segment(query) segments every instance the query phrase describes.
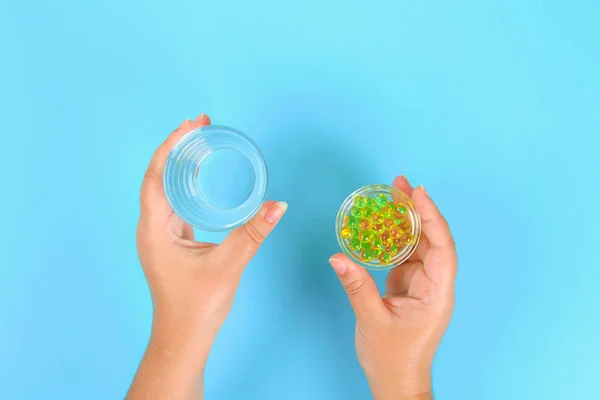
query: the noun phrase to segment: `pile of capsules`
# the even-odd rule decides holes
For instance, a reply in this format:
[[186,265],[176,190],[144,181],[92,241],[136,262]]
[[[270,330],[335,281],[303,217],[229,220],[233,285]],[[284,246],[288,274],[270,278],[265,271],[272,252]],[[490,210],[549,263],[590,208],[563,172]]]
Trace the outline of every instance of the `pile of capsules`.
[[345,217],[344,224],[340,232],[342,238],[347,241],[349,248],[353,250],[360,260],[367,262],[378,259],[381,264],[388,264],[395,255],[414,240],[410,219],[407,215],[407,208],[403,203],[390,201],[387,195],[379,193],[376,197],[364,196],[356,196],[353,200],[354,205],[351,209],[350,214]]

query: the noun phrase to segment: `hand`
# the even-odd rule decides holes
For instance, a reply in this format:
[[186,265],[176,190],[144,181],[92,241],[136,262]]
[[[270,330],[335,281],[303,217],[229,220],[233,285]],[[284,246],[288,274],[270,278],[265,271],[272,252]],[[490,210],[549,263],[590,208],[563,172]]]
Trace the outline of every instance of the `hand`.
[[348,257],[342,254],[333,255],[330,262],[346,291],[357,319],[355,337],[357,356],[364,370],[375,400],[431,399],[431,367],[436,350],[450,321],[454,303],[454,284],[457,268],[457,258],[454,243],[447,223],[422,186],[413,190],[405,177],[397,177],[393,185],[411,197],[422,220],[422,237],[415,254],[405,263],[392,270],[387,277],[385,294],[382,298],[372,277],[366,270],[350,261]]
[[165,196],[162,182],[163,170],[168,153],[175,143],[189,131],[210,124],[209,117],[203,114],[193,121],[185,120],[156,151],[144,177],[141,193],[141,212],[137,233],[137,244],[140,261],[149,285],[154,309],[151,340],[127,398],[160,399],[202,398],[202,378],[205,362],[214,339],[231,308],[235,292],[245,267],[257,251],[264,240],[287,210],[287,203],[267,201],[256,215],[243,226],[232,231],[221,245],[195,242],[193,228],[184,223],[172,210]]

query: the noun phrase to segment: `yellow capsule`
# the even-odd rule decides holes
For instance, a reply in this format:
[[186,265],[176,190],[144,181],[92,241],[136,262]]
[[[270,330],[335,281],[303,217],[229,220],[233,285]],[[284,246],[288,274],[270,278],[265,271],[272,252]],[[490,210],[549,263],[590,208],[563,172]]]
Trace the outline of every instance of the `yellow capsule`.
[[362,219],[359,224],[360,228],[364,230],[368,230],[370,228],[371,224],[369,220],[365,219]]
[[410,234],[405,234],[402,238],[402,240],[406,243],[411,243],[413,240],[413,236]]
[[347,226],[341,230],[341,236],[344,238],[350,238],[352,235],[352,228],[351,228]]
[[394,221],[391,219],[386,219],[384,223],[384,226],[388,229],[392,229],[395,225]]
[[382,234],[381,235],[381,240],[385,243],[390,243],[393,239],[390,233],[391,232],[386,231]]
[[371,219],[374,223],[378,224],[383,222],[384,220],[383,216],[381,214],[377,213],[373,213],[371,217]]
[[402,237],[403,233],[403,232],[398,229],[397,227],[393,227],[390,231],[392,237],[394,238],[398,238]]
[[385,230],[384,225],[380,223],[381,224],[375,224],[373,228],[373,231],[379,234],[383,233]]

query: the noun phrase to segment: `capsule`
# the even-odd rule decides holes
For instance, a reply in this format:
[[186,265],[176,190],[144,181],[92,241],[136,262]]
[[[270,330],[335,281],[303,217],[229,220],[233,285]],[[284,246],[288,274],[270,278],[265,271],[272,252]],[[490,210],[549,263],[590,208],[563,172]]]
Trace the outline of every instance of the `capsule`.
[[390,253],[384,251],[384,252],[381,253],[378,258],[381,263],[383,264],[387,264],[390,262],[391,258],[391,257]]
[[371,246],[369,242],[363,242],[361,245],[361,249],[364,250],[371,250]]
[[351,227],[356,227],[358,225],[358,221],[355,217],[351,216],[349,216],[347,225]]
[[396,227],[395,227],[390,230],[390,232],[392,237],[394,238],[398,238],[402,237],[403,233],[403,232]]
[[372,248],[377,249],[381,248],[383,245],[383,241],[378,237],[374,237],[371,242],[371,244]]
[[385,229],[384,225],[380,223],[381,224],[375,224],[373,227],[373,231],[379,234],[383,233],[385,230]]
[[391,219],[386,219],[384,223],[384,225],[388,230],[393,228],[395,225],[394,221]]
[[369,207],[364,207],[361,211],[361,216],[364,218],[368,219],[372,217],[373,213],[373,209]]
[[379,224],[379,223],[383,223],[384,219],[382,215],[379,213],[374,213],[371,217],[371,219],[374,223]]
[[392,210],[388,207],[390,206],[388,205],[381,210],[381,214],[382,214],[384,218],[389,219],[391,219],[392,218],[394,214]]
[[343,228],[340,233],[343,238],[350,238],[352,235],[352,228],[348,226],[347,226]]
[[395,244],[390,244],[385,247],[385,251],[389,253],[390,253],[391,256],[396,256],[394,255],[398,254],[399,249],[398,248]]
[[406,243],[412,243],[413,239],[413,236],[410,234],[405,234],[402,238],[402,240]]
[[387,205],[389,201],[387,196],[384,194],[379,194],[375,199],[376,203],[381,207],[383,207]]
[[382,234],[381,235],[381,240],[382,240],[384,244],[390,243],[393,239],[389,231],[387,231]]
[[360,209],[366,206],[367,201],[364,197],[360,196],[358,196],[354,198],[354,205],[358,208]]
[[352,238],[349,243],[349,247],[357,251],[361,249],[361,243],[359,239],[357,238]]
[[353,207],[350,212],[351,216],[356,217],[354,218],[359,218],[361,215],[361,209],[357,208],[358,207]]
[[364,230],[368,230],[371,226],[371,222],[368,220],[366,219],[362,219],[359,224],[360,228]]
[[361,256],[363,260],[367,262],[372,260],[373,258],[373,251],[371,250],[364,250],[361,252]]
[[376,201],[371,197],[367,197],[366,200],[366,206],[373,208],[378,205],[377,204]]
[[400,215],[405,215],[407,213],[407,209],[404,205],[400,204],[397,204],[396,209],[397,213],[402,214]]
[[361,242],[370,242],[373,238],[373,234],[371,231],[365,230],[361,230],[359,233],[359,238]]

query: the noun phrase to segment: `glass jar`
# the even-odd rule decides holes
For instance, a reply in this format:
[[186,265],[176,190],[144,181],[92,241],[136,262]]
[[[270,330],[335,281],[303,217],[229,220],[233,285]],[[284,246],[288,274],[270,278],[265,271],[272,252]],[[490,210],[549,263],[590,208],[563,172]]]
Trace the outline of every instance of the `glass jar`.
[[358,264],[366,268],[376,270],[386,270],[397,266],[406,261],[413,254],[417,247],[421,236],[421,220],[410,197],[401,191],[388,185],[380,184],[365,186],[355,191],[346,198],[338,212],[336,220],[336,234],[339,245],[345,254]]
[[181,138],[170,151],[165,166],[163,177],[164,188],[168,201],[176,214],[189,224],[199,229],[207,231],[220,231],[232,229],[245,223],[257,213],[265,199],[268,181],[268,171],[264,157],[256,144],[245,134],[232,128],[224,126],[210,125],[193,130]]

